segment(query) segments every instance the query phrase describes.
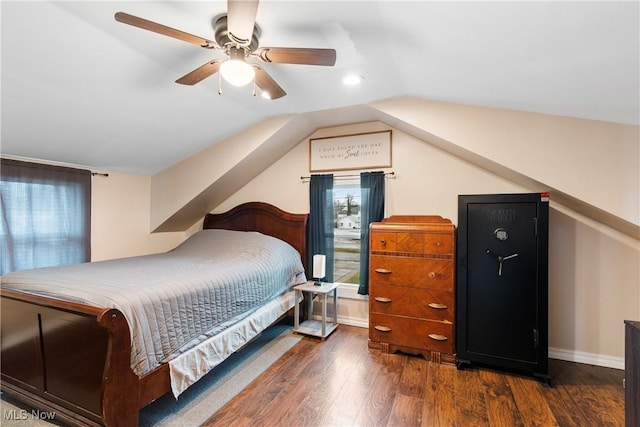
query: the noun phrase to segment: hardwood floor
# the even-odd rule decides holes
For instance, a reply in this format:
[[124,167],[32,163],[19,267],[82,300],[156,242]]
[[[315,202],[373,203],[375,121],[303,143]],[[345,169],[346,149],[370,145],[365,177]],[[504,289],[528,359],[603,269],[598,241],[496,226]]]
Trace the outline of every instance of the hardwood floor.
[[478,426],[624,426],[624,391],[622,387],[624,371],[550,359],[551,388],[530,377],[477,368],[457,370],[455,366],[429,363],[421,357],[402,354],[385,354],[367,348],[367,329],[342,325],[325,341],[306,337],[210,419],[204,426]]

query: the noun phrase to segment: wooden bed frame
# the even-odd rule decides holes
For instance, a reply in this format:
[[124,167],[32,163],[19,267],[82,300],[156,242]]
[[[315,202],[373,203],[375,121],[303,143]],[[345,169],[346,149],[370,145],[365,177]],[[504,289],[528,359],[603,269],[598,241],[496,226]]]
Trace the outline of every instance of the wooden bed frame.
[[[138,410],[170,391],[169,368],[165,363],[142,377],[135,375],[130,366],[130,334],[127,322],[122,313],[115,309],[99,308],[0,288],[1,306],[1,389],[5,394],[42,411],[54,412],[56,420],[76,425],[138,426]],[[202,228],[258,231],[287,241],[299,251],[306,269],[306,236],[307,214],[291,214],[263,202],[251,202],[239,206],[223,214],[207,214]]]

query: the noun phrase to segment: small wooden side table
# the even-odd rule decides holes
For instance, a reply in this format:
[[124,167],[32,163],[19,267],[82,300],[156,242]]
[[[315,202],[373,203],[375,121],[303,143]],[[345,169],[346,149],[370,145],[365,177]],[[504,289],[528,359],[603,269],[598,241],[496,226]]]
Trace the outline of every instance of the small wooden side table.
[[[328,283],[324,282],[320,285],[315,285],[313,281],[310,281],[305,284],[298,285],[294,287],[296,293],[295,298],[296,300],[294,312],[294,326],[293,331],[299,333],[319,337],[324,339],[336,329],[338,325],[337,320],[337,283]],[[308,293],[308,313],[307,320],[299,324],[299,316],[300,312],[299,303],[303,292]],[[322,316],[321,320],[316,320],[312,319],[313,307],[313,294],[322,295]],[[333,322],[327,322],[327,312],[328,296],[331,292],[333,295]]]

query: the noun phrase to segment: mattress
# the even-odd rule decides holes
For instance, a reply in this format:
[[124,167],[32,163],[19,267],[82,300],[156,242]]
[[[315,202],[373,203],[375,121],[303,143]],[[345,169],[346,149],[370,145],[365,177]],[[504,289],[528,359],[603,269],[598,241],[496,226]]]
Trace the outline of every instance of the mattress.
[[132,336],[131,367],[140,376],[192,349],[257,311],[260,307],[290,291],[293,286],[306,281],[300,254],[286,242],[260,233],[223,230],[202,230],[192,236],[176,248],[165,253],[56,267],[40,268],[6,274],[0,278],[2,287],[94,306],[121,310],[127,320]]
[[266,303],[242,318],[236,320],[217,334],[189,350],[182,353],[169,361],[171,389],[173,394],[176,398],[189,387],[258,335],[295,305],[295,292],[291,291]]

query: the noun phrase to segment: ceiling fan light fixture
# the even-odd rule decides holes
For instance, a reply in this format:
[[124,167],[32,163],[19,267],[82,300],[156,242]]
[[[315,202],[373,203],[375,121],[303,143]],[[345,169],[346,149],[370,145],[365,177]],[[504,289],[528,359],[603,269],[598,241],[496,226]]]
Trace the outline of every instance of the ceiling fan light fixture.
[[225,80],[234,86],[241,87],[246,85],[253,81],[255,77],[255,68],[244,60],[244,49],[231,47],[229,50],[229,58],[220,65],[220,73]]
[[223,78],[233,86],[241,87],[250,83],[255,77],[255,71],[251,65],[242,60],[231,59],[222,63],[220,67],[220,72]]

